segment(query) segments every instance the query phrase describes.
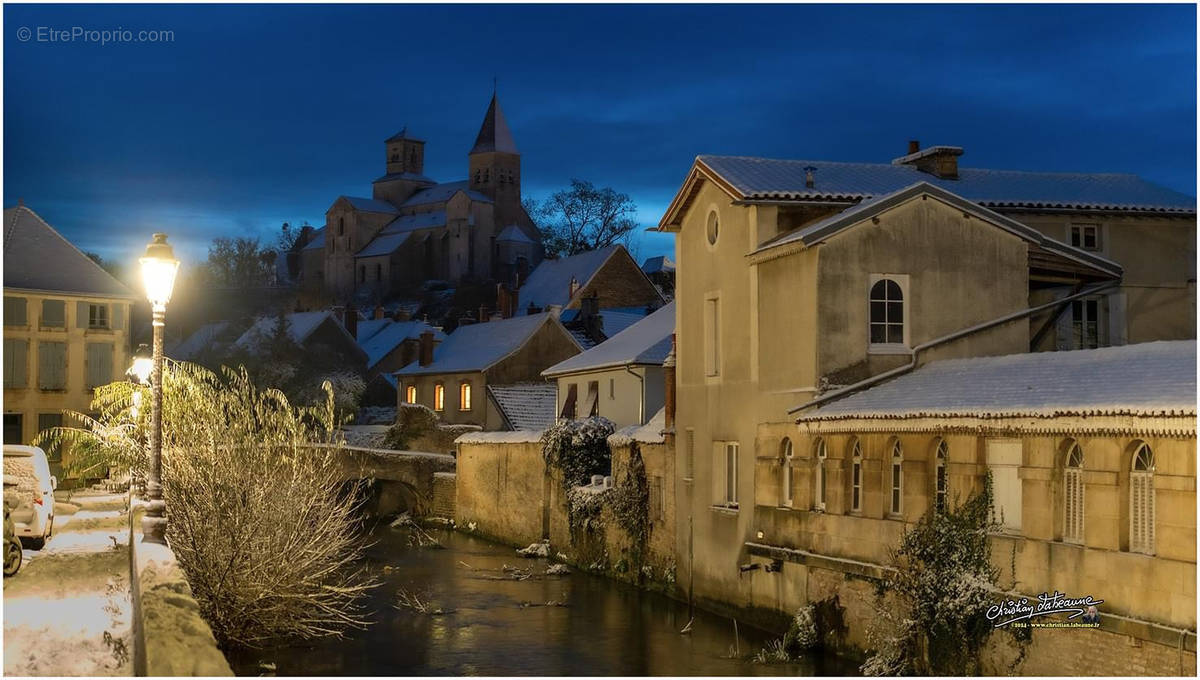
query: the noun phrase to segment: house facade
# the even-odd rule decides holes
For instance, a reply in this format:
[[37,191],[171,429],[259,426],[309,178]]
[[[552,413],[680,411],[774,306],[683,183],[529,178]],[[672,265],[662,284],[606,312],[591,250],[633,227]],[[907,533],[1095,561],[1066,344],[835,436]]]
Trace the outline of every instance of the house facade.
[[[122,378],[131,361],[129,327],[130,310],[137,296],[69,242],[30,208],[20,205],[4,210],[4,443],[29,444],[40,431],[64,424],[62,410],[90,413],[94,388]],[[47,451],[56,474],[61,474],[61,453],[53,450]]]

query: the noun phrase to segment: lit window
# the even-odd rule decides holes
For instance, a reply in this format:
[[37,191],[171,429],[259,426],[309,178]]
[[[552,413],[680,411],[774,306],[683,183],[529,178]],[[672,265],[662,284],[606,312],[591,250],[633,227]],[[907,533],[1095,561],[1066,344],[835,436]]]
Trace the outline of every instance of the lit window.
[[947,505],[947,489],[948,485],[947,474],[948,447],[945,440],[939,440],[936,450],[935,457],[935,509],[939,512],[945,512]]
[[460,385],[460,410],[465,411],[471,410],[471,385],[467,382],[462,382]]
[[1130,512],[1129,547],[1131,551],[1147,554],[1155,554],[1155,503],[1154,478],[1155,462],[1151,448],[1145,442],[1138,442],[1133,457],[1130,478]]
[[827,492],[827,478],[826,470],[827,450],[825,440],[818,438],[814,444],[815,474],[815,483],[813,509],[822,511],[826,508]]
[[1063,479],[1064,520],[1063,529],[1063,541],[1082,544],[1084,536],[1084,494],[1083,471],[1083,453],[1079,443],[1071,441],[1065,460]]
[[409,385],[406,389],[406,402],[412,404],[417,403],[417,388],[413,385]]
[[1071,244],[1076,247],[1091,251],[1097,251],[1101,250],[1100,228],[1098,224],[1077,224],[1071,226]]
[[902,505],[902,450],[899,440],[893,442],[891,458],[891,482],[890,505],[890,513],[894,515],[901,515]]
[[888,278],[882,278],[874,283],[870,290],[870,344],[904,344],[904,306],[902,289],[898,281]]
[[851,475],[851,512],[860,512],[862,503],[862,471],[863,467],[861,445],[857,439],[854,438],[851,451],[852,466]]
[[434,407],[435,411],[444,411],[444,394],[445,390],[444,385],[440,384],[435,385],[435,392]]
[[781,443],[781,493],[782,505],[790,507],[793,503],[792,464],[794,453],[792,441],[788,438],[784,438]]

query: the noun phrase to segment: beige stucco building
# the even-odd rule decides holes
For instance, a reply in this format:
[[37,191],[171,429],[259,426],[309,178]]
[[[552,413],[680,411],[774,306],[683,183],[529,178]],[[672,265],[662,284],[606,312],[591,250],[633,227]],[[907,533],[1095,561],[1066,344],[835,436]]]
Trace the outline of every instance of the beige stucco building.
[[[22,205],[4,210],[4,442],[27,444],[43,429],[63,425],[62,410],[90,413],[93,388],[121,378],[130,364],[129,315],[136,295],[72,245],[30,208]],[[59,451],[48,451],[55,473],[61,475]]]

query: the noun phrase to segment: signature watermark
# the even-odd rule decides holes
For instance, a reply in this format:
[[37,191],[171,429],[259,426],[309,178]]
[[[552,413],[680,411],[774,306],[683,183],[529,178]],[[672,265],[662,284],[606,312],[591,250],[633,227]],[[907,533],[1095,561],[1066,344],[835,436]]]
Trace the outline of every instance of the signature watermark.
[[153,43],[170,43],[175,41],[175,32],[171,30],[141,29],[127,29],[119,26],[114,28],[95,29],[78,26],[60,28],[48,26],[22,26],[16,30],[17,39],[21,42],[54,43],[84,43],[104,46],[116,44]]
[[[1037,596],[1036,602],[1024,597],[1019,600],[1009,599],[990,607],[986,613],[986,618],[993,623],[994,629],[1011,625],[1015,627],[1097,627],[1099,623],[1098,605],[1105,601],[1094,599],[1091,595],[1075,598],[1068,597],[1056,590],[1053,594],[1044,592]],[[1066,621],[1032,622],[1038,617],[1063,613],[1069,614]]]

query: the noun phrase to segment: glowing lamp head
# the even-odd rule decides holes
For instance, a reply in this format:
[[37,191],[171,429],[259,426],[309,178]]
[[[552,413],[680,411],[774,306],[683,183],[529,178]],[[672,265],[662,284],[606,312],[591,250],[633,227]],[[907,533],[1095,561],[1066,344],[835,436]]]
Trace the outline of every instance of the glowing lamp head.
[[163,233],[154,233],[152,242],[147,246],[145,254],[140,260],[143,281],[147,297],[153,307],[161,309],[169,302],[179,264],[174,255],[172,247],[166,241],[167,235]]
[[141,385],[149,385],[153,364],[152,356],[146,344],[141,344],[136,352],[134,353],[133,362],[126,374],[130,379],[135,381]]

